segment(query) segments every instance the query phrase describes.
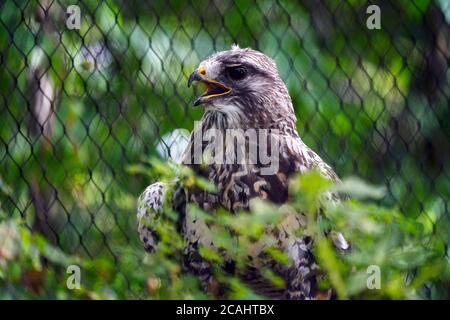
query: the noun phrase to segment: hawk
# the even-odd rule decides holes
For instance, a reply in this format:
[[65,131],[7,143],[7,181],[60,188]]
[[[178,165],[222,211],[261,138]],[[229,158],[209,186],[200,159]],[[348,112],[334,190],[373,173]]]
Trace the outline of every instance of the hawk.
[[[205,59],[189,77],[188,86],[195,82],[201,82],[207,87],[206,91],[194,101],[194,106],[204,106],[203,116],[192,132],[182,161],[198,175],[207,179],[217,187],[214,192],[196,189],[179,189],[173,201],[182,218],[182,231],[186,241],[184,256],[184,267],[200,277],[206,290],[212,282],[211,265],[198,254],[199,246],[214,246],[214,240],[205,222],[192,216],[186,209],[186,203],[193,203],[212,215],[220,207],[232,212],[249,210],[252,199],[259,198],[280,205],[288,201],[289,178],[298,173],[302,174],[313,169],[317,170],[324,176],[333,181],[339,180],[334,171],[312,150],[301,139],[296,129],[296,118],[288,89],[279,75],[275,62],[261,52],[248,48],[242,49],[234,45],[231,50],[218,52]],[[287,289],[277,290],[258,280],[257,269],[242,277],[256,291],[269,298],[314,299],[319,296],[317,267],[313,253],[313,238],[299,235],[285,225],[281,225],[276,233],[282,248],[292,261],[292,266],[283,271]],[[139,199],[137,212],[139,221],[138,228],[140,239],[147,251],[157,250],[158,235],[151,228],[164,203],[167,185],[160,181],[148,186]],[[249,130],[265,132],[266,137],[257,136],[256,142],[248,138],[241,144],[226,140],[223,148],[233,146],[229,161],[211,161],[206,165],[195,158],[199,152],[203,155],[212,144],[217,144],[218,140],[197,138],[212,129],[226,136],[229,131],[243,132]],[[237,161],[237,148],[251,148],[252,142],[256,153],[266,152],[272,155],[277,162],[272,171],[258,158],[254,161]],[[341,234],[334,233],[333,241],[338,248],[345,250],[349,245]],[[213,148],[212,156],[222,160],[231,153],[227,150],[221,153],[220,148]],[[303,225],[305,216],[301,214],[293,216],[290,225]],[[276,148],[267,141],[276,142]],[[336,195],[330,194],[331,198],[338,200]],[[330,289],[325,295],[331,296]]]

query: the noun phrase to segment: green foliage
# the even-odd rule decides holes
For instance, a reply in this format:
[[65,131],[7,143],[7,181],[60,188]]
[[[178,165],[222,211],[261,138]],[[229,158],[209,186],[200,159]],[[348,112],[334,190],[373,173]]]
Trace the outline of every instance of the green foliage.
[[[189,210],[200,219],[204,219],[212,230],[211,235],[218,249],[201,247],[200,253],[205,259],[214,263],[214,275],[217,280],[228,288],[227,297],[237,299],[254,299],[259,297],[238,278],[239,273],[244,271],[249,263],[248,254],[256,246],[260,246],[267,256],[283,265],[291,265],[288,257],[277,245],[275,239],[266,230],[278,226],[291,212],[315,212],[321,207],[320,215],[307,215],[307,225],[300,234],[309,233],[315,240],[315,252],[320,266],[326,275],[322,285],[333,287],[340,299],[355,298],[372,299],[376,298],[409,299],[422,297],[425,287],[435,285],[435,297],[446,298],[445,292],[439,292],[439,288],[446,288],[450,283],[450,261],[445,256],[445,240],[435,237],[433,231],[417,220],[409,218],[395,209],[384,208],[373,203],[371,199],[380,197],[380,189],[369,185],[355,178],[348,179],[339,184],[333,185],[314,171],[308,174],[295,178],[292,183],[292,201],[278,208],[261,200],[253,201],[251,212],[229,213],[222,210],[213,216],[191,205]],[[0,235],[3,240],[0,244],[0,286],[3,299],[16,297],[113,299],[120,298],[186,299],[213,298],[202,291],[198,279],[181,270],[181,254],[184,247],[184,241],[177,228],[178,215],[168,205],[153,227],[161,238],[156,253],[148,254],[137,248],[117,246],[111,249],[121,258],[114,260],[101,256],[89,260],[77,255],[68,255],[51,245],[40,235],[34,234],[18,219],[7,218],[3,211],[0,226]],[[148,166],[144,172],[160,172],[162,179],[175,176],[174,170],[180,173],[181,181],[191,186],[204,187],[204,183],[192,183],[200,180],[192,175],[191,170],[170,165],[175,170],[162,169],[160,161],[156,161],[154,166]],[[80,265],[82,287],[78,290],[69,290],[66,286],[67,275],[65,270],[70,264]],[[331,229],[335,232],[341,232],[351,244],[351,249],[346,252],[336,250],[329,235],[324,234]],[[380,268],[380,289],[369,289],[367,283],[369,275],[368,268],[374,265]],[[350,198],[337,205],[328,201],[324,195],[331,190],[335,192],[345,192]],[[284,287],[284,280],[272,270],[262,268],[262,274],[277,287]],[[236,263],[236,274],[227,274],[221,267],[225,262],[231,256]]]

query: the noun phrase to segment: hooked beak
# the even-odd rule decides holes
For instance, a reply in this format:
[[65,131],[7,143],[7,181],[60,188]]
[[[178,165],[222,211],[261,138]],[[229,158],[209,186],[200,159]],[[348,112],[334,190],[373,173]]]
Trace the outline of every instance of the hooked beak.
[[194,101],[193,105],[196,106],[200,105],[204,103],[212,98],[219,96],[225,95],[231,92],[232,90],[231,88],[215,80],[209,79],[204,76],[206,72],[205,71],[204,67],[200,67],[200,68],[196,70],[189,76],[188,83],[188,87],[190,87],[194,81],[199,81],[206,85],[207,89],[203,94]]
[[192,73],[189,77],[188,82],[188,87],[190,87],[194,81],[201,81],[203,80],[203,76],[201,75],[200,74],[198,69],[193,72]]

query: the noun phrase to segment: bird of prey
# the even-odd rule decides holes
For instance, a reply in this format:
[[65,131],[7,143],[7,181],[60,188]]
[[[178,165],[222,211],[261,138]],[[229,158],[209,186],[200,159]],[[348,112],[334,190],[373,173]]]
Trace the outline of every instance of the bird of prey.
[[[288,201],[289,178],[298,173],[304,173],[313,169],[317,170],[324,176],[333,181],[339,180],[333,170],[312,150],[302,141],[296,129],[296,118],[288,89],[279,74],[275,62],[261,52],[248,48],[243,49],[233,45],[231,50],[218,52],[205,59],[189,77],[188,86],[195,82],[200,82],[206,85],[207,91],[195,100],[194,106],[204,106],[204,114],[199,123],[194,128],[184,155],[183,163],[190,167],[196,174],[210,180],[217,188],[214,192],[196,189],[178,190],[177,207],[182,217],[182,231],[186,241],[184,267],[200,277],[205,288],[212,282],[211,265],[199,255],[198,250],[200,246],[214,247],[214,240],[205,222],[191,215],[186,209],[186,203],[195,203],[206,212],[213,214],[220,207],[232,212],[249,210],[251,199],[260,198],[275,204],[280,205]],[[257,276],[251,275],[243,277],[255,291],[269,298],[306,299],[315,299],[319,297],[317,266],[313,254],[313,239],[307,235],[303,236],[291,231],[293,225],[304,225],[305,216],[300,213],[287,225],[280,226],[277,235],[280,245],[292,262],[292,266],[282,272],[286,283],[286,288],[280,291],[258,283]],[[255,130],[264,131],[267,135],[267,139],[277,144],[277,148],[260,138],[255,141],[257,152],[264,151],[275,153],[277,164],[272,172],[266,170],[268,165],[259,160],[237,162],[211,161],[206,165],[196,159],[196,152],[203,154],[214,141],[200,138],[200,147],[197,136],[211,129],[224,133],[228,130]],[[156,182],[148,187],[139,198],[137,211],[139,223],[138,228],[141,241],[148,252],[157,249],[158,236],[151,227],[163,207],[167,186],[161,182]],[[336,246],[344,250],[349,246],[340,233],[333,239]],[[244,142],[243,145],[248,147],[253,142]],[[325,297],[332,295],[329,289]],[[333,193],[330,198],[338,198]]]

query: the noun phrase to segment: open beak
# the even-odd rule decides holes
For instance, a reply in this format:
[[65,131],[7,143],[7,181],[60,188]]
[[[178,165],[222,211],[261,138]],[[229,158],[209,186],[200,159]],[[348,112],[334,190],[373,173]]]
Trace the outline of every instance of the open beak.
[[188,87],[190,87],[193,82],[197,81],[201,82],[206,85],[207,90],[199,97],[194,101],[193,105],[196,106],[200,105],[204,103],[210,99],[214,97],[225,95],[231,92],[232,90],[231,88],[215,80],[209,79],[204,76],[205,70],[202,66],[200,68],[194,71],[190,76],[188,80]]

